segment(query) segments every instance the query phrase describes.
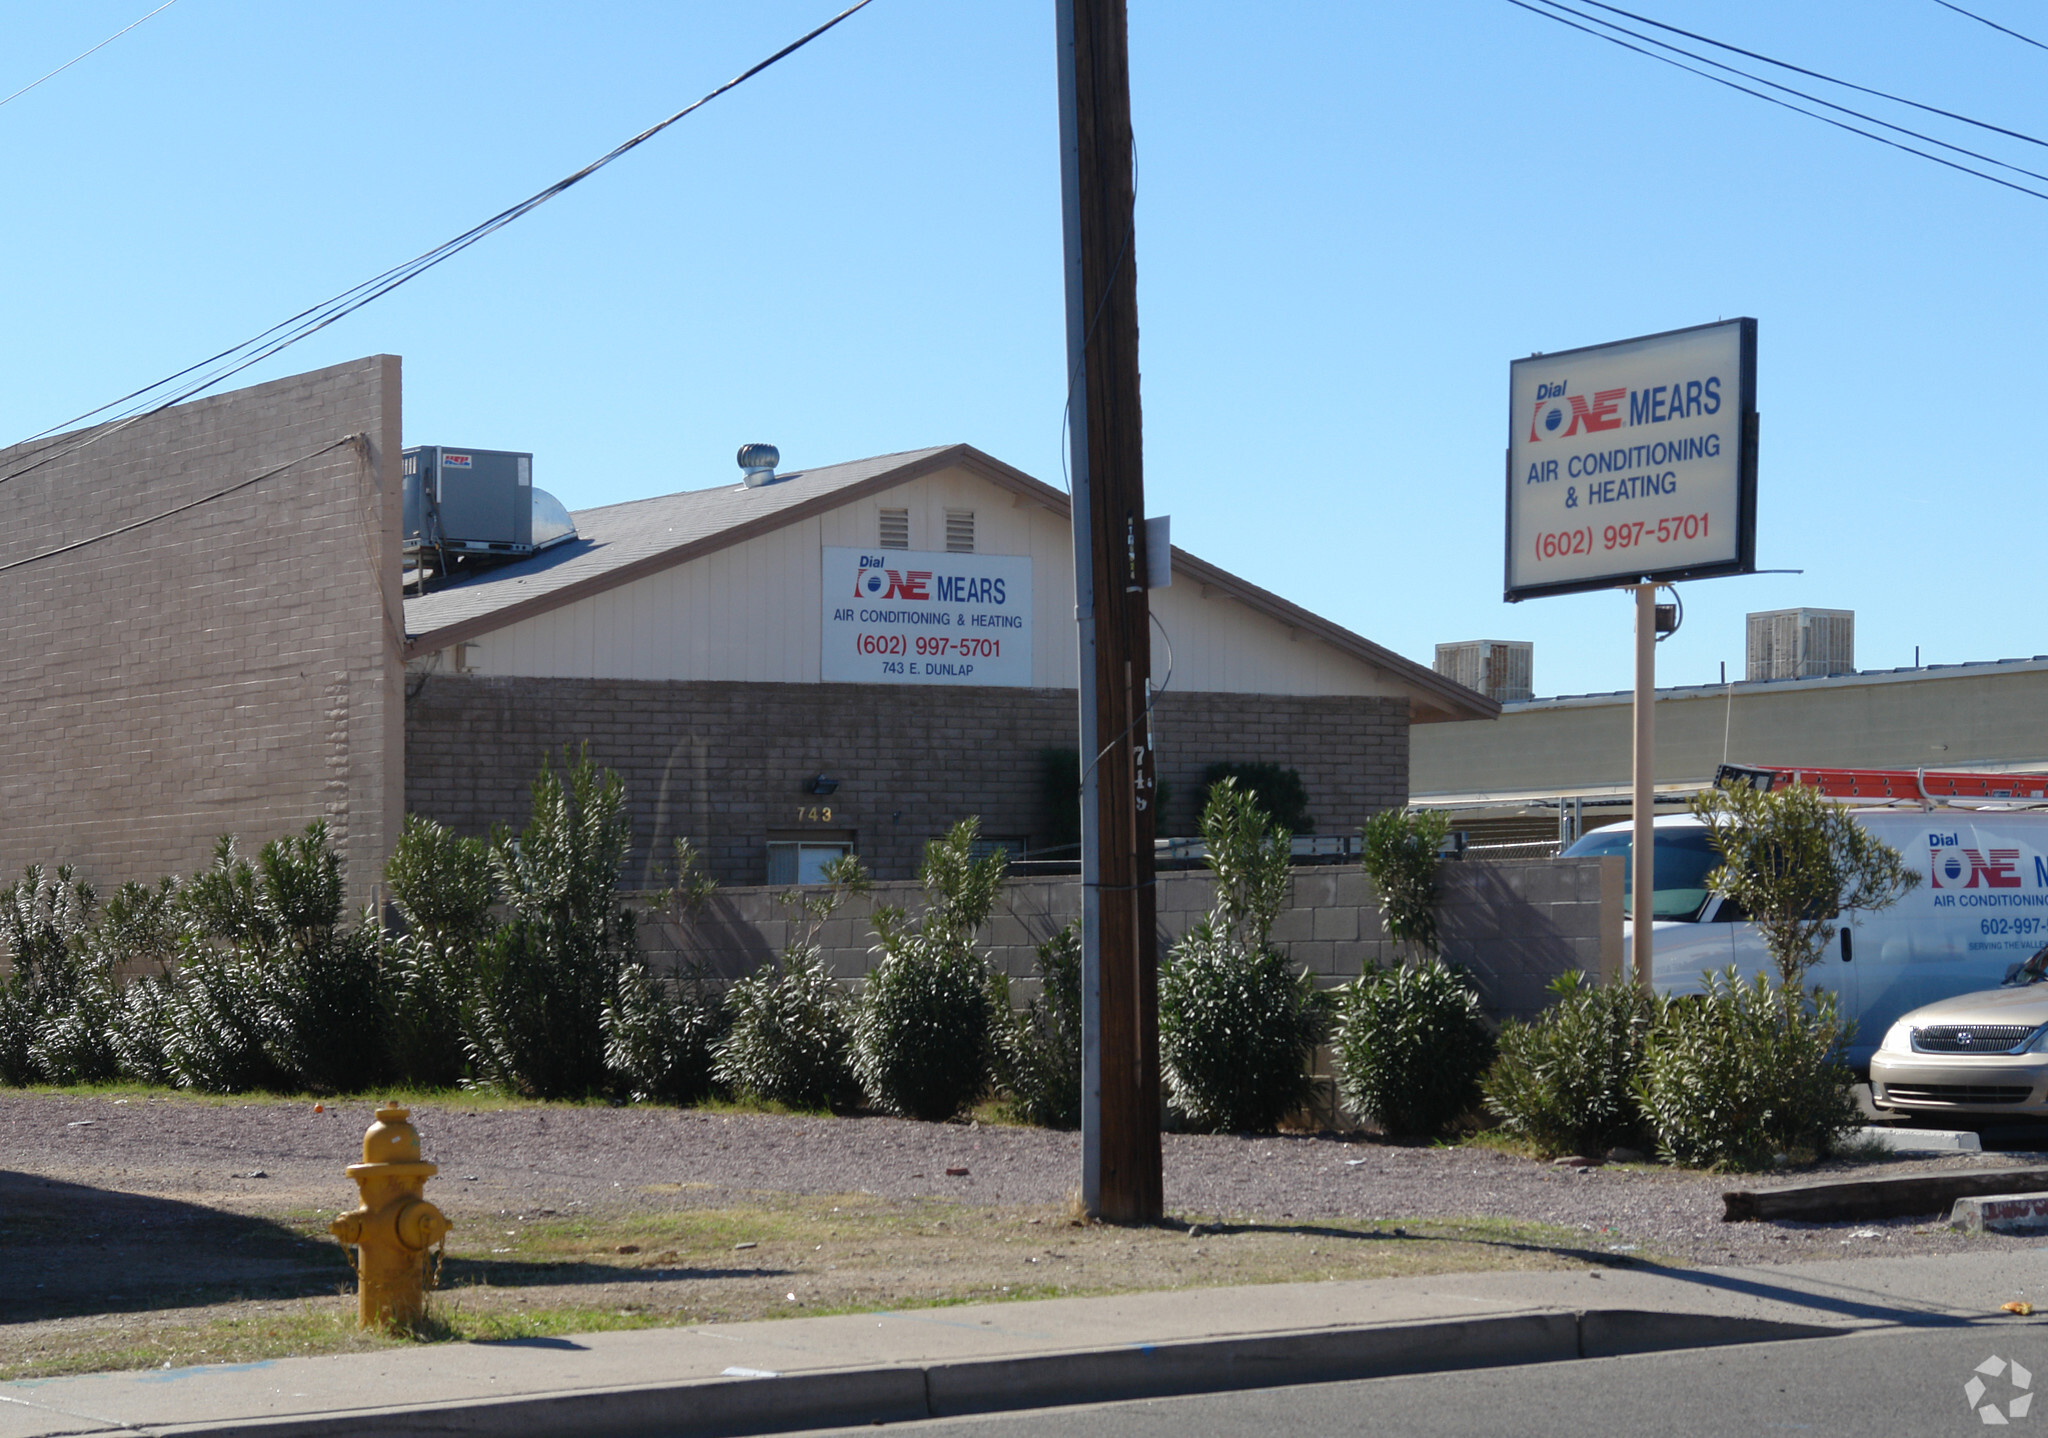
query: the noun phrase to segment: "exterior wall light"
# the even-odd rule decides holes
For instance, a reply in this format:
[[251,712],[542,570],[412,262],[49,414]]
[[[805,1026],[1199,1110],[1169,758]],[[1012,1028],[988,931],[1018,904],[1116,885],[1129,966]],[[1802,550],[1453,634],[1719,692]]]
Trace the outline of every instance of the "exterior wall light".
[[824,797],[833,794],[839,786],[839,781],[820,772],[805,783],[805,792],[815,796]]

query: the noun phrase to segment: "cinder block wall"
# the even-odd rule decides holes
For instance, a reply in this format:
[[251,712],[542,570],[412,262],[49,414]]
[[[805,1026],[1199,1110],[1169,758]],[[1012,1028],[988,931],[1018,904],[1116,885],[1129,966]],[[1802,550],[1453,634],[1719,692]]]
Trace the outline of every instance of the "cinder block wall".
[[31,862],[70,862],[100,888],[203,866],[216,835],[234,831],[249,849],[324,817],[344,858],[351,900],[368,899],[403,816],[403,705],[399,578],[400,360],[377,356],[179,406],[64,451],[90,431],[0,451],[0,477],[54,454],[58,458],[0,484],[0,567],[153,516],[288,465],[252,486],[124,535],[0,573],[0,883]]
[[[1615,859],[1578,858],[1519,862],[1446,864],[1440,915],[1446,961],[1468,970],[1492,1018],[1527,1018],[1545,1006],[1545,985],[1569,969],[1607,977],[1619,971],[1621,862]],[[1370,964],[1394,966],[1405,954],[1384,938],[1372,886],[1357,866],[1300,867],[1293,872],[1290,904],[1272,929],[1273,941],[1325,986],[1346,982]],[[748,973],[783,949],[803,925],[781,901],[787,890],[751,887],[719,890],[698,914],[681,923],[643,910],[641,945],[665,969],[697,961],[725,980]],[[1017,981],[1012,993],[1020,1001],[1032,991],[1036,945],[1078,914],[1080,889],[1073,879],[1009,880],[985,937],[994,964]],[[818,932],[827,965],[840,978],[857,981],[872,967],[870,915],[879,904],[897,904],[919,913],[923,897],[914,882],[879,883],[867,898],[848,901]],[[1204,872],[1161,874],[1157,889],[1161,953],[1208,910],[1214,887]]]
[[[623,776],[636,828],[628,883],[657,888],[673,836],[687,836],[705,852],[710,873],[727,885],[765,881],[765,840],[848,837],[877,878],[900,879],[913,875],[924,842],[968,814],[981,816],[983,833],[1045,844],[1051,830],[1040,752],[1075,747],[1076,696],[1064,690],[937,688],[908,692],[887,686],[476,677],[440,672],[412,680],[406,720],[407,807],[468,834],[484,834],[496,823],[522,826],[529,813],[531,780],[543,757],[587,742],[592,759]],[[1162,832],[1193,833],[1202,771],[1217,761],[1269,761],[1300,770],[1321,833],[1355,830],[1374,811],[1406,803],[1408,738],[1405,700],[1169,692],[1156,707],[1160,773],[1177,790]],[[821,771],[840,782],[829,798],[804,794],[803,783]]]

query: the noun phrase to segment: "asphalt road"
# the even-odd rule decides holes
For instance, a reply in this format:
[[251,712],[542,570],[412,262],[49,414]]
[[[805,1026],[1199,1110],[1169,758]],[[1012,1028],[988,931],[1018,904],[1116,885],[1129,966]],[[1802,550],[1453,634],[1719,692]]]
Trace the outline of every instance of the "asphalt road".
[[[1521,1435],[1626,1438],[1707,1435],[1752,1438],[1789,1433],[1880,1438],[1976,1434],[1990,1426],[1967,1399],[1966,1385],[1992,1357],[2020,1363],[2027,1385],[2016,1388],[2010,1365],[1983,1376],[1978,1406],[1997,1403],[2007,1431],[2048,1430],[2048,1400],[2008,1411],[2022,1393],[2048,1391],[2048,1321],[2036,1319],[1923,1329],[1870,1331],[1843,1337],[1052,1410],[894,1426],[891,1430],[955,1438],[1327,1438],[1337,1435],[1499,1438]],[[873,1434],[872,1426],[841,1432]]]

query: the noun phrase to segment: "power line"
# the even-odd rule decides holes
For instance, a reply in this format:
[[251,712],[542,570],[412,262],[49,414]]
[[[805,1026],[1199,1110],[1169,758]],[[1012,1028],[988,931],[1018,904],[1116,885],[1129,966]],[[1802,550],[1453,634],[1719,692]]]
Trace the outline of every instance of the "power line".
[[1582,0],[1592,7],[1674,34],[1783,69],[1940,116],[2039,146],[2048,147],[2048,141],[2028,134],[1838,78],[1641,16],[1597,0]]
[[1940,139],[1751,73],[1651,36],[1646,36],[1613,22],[1572,9],[1560,0],[1538,0],[1550,8],[1712,67],[1880,127],[2030,178],[2048,182],[2048,175]]
[[247,489],[310,459],[318,457],[343,446],[361,444],[364,436],[350,435],[306,453],[257,475],[143,519],[1,565],[0,574],[78,550],[137,530]]
[[2048,50],[2047,44],[2004,26],[1952,3],[1948,0],[1935,0],[1936,3],[1948,9],[2037,48]]
[[[1632,43],[1521,0],[1506,0],[1510,4],[1557,23],[1724,86],[1870,140],[2035,198],[2048,200],[2048,191],[2036,190],[1915,147],[1803,107]],[[1547,4],[1555,4],[1557,0],[1542,0]]]
[[34,89],[127,33],[170,6],[177,0],[163,0],[162,4],[68,61],[14,92],[0,99],[0,107],[5,105]]
[[49,452],[0,477],[1,485],[68,455],[150,415],[194,397],[338,321],[531,212],[722,95],[778,63],[873,2],[857,0],[835,16],[664,119],[637,134],[581,168],[453,238],[329,298],[225,350],[123,396],[23,439],[24,444],[56,434],[95,416],[118,410],[114,421]]

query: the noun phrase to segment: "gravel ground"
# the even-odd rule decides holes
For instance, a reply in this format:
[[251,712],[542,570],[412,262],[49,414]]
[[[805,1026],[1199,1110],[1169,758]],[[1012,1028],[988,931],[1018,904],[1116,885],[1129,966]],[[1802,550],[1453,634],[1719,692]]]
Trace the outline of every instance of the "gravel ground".
[[[578,1203],[596,1211],[644,1211],[720,1205],[763,1191],[809,1194],[868,1192],[894,1199],[934,1196],[990,1205],[1060,1205],[1079,1182],[1079,1136],[1023,1128],[925,1124],[881,1118],[808,1118],[663,1109],[425,1107],[415,1113],[428,1157],[442,1167],[429,1192],[455,1217]],[[1578,1247],[1706,1264],[1790,1261],[1873,1252],[1952,1252],[1966,1243],[2031,1247],[2036,1240],[1958,1237],[1930,1219],[1839,1225],[1722,1223],[1720,1193],[1731,1187],[1794,1181],[1852,1167],[1844,1164],[1757,1181],[1628,1165],[1576,1172],[1478,1147],[1406,1147],[1352,1137],[1166,1136],[1165,1193],[1168,1212],[1195,1220],[1225,1217],[1282,1225],[1337,1219],[1491,1217],[1553,1225],[1583,1235]],[[0,1093],[0,1169],[104,1190],[191,1201],[240,1212],[334,1211],[355,1201],[343,1172],[372,1116],[368,1103],[219,1103],[170,1098],[84,1098]],[[2040,1155],[2002,1154],[1914,1163],[1854,1164],[1858,1176],[2041,1159]]]

